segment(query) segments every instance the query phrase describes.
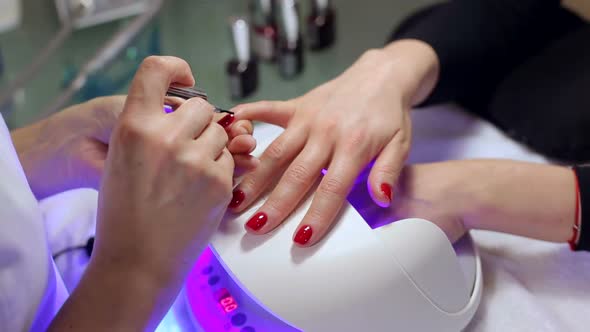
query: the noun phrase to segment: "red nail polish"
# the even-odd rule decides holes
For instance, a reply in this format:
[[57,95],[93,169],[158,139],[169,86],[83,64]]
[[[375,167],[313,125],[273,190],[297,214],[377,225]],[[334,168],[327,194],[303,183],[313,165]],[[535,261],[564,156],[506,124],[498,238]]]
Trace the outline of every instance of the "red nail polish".
[[247,227],[255,231],[257,231],[261,229],[266,223],[268,219],[267,215],[263,212],[259,212],[249,219],[247,223],[246,224]]
[[232,208],[236,208],[244,201],[245,197],[245,193],[241,190],[235,190],[233,193],[232,199],[229,204],[229,207]]
[[390,185],[385,183],[383,183],[380,188],[381,188],[382,193],[387,197],[390,202],[392,201],[392,190]]
[[308,243],[313,233],[312,227],[308,225],[305,225],[299,229],[294,239],[295,242],[301,245],[304,245]]
[[226,128],[231,125],[234,121],[235,120],[235,116],[232,114],[228,114],[220,120],[218,122],[222,127]]

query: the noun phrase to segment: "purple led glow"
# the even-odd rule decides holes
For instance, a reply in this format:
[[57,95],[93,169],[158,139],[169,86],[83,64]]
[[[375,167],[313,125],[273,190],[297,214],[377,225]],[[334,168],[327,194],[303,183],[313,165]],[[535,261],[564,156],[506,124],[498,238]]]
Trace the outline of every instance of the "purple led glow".
[[264,308],[246,289],[240,288],[222,266],[212,249],[209,247],[204,250],[187,279],[185,287],[185,298],[190,311],[198,326],[207,332],[212,331],[237,332],[249,331],[264,332],[268,331],[277,332],[302,332],[283,321]]
[[[402,218],[396,215],[393,207],[385,208],[379,206],[373,201],[368,189],[367,183],[368,177],[374,163],[373,162],[369,164],[357,178],[351,191],[347,197],[348,202],[352,205],[370,227],[374,229],[384,226]],[[323,169],[322,174],[324,177],[327,173],[327,170]]]
[[171,106],[167,105],[164,105],[164,112],[168,114],[169,113],[175,112],[174,111],[174,110]]
[[200,284],[197,280],[202,277],[202,271],[211,264],[215,257],[211,249],[208,246],[203,252],[188,277],[186,285],[187,300],[194,315],[198,320],[199,325],[206,331],[222,331],[227,321],[226,315],[217,306],[211,305],[213,301],[206,301],[208,300],[199,296],[204,293],[201,288]]

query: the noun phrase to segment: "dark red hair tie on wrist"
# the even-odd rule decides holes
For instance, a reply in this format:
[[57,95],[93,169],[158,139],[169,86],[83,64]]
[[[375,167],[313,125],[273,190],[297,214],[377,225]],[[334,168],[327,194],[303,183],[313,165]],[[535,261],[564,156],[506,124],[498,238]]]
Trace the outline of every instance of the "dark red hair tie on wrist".
[[578,176],[575,167],[572,170],[574,174],[575,182],[575,216],[573,228],[573,234],[571,238],[568,242],[571,250],[573,251],[577,251],[578,237],[580,225],[579,226],[580,220],[580,189]]
[[585,213],[590,216],[590,189],[590,165],[575,165],[573,169],[576,176],[576,194],[577,198],[576,207],[576,219],[573,227],[574,229],[574,234],[571,240],[569,241],[571,249],[575,251],[590,251],[590,224],[584,226],[584,219]]

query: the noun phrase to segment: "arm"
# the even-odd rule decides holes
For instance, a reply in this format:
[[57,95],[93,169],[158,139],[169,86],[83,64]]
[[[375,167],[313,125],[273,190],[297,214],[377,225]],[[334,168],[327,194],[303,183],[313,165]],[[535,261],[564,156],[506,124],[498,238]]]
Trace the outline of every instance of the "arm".
[[80,282],[61,309],[59,313],[53,321],[48,331],[89,331],[94,330],[127,331],[154,330],[157,326],[173,301],[178,291],[178,280],[173,286],[167,285],[163,280],[159,280],[146,271],[129,269],[129,266],[102,265],[90,264]]
[[471,182],[470,186],[474,192],[475,202],[465,215],[464,220],[465,226],[470,229],[481,229],[513,234],[553,242],[567,242],[572,236],[575,216],[576,198],[576,186],[574,172],[569,168],[565,167],[512,161],[485,161],[465,162],[466,173],[470,175],[464,181]]
[[443,229],[451,241],[458,240],[467,230],[474,229],[487,230],[523,236],[553,242],[566,242],[572,237],[575,216],[576,196],[575,176],[572,169],[565,167],[507,160],[465,160],[413,165],[405,168],[401,178],[399,190],[400,194],[391,212],[396,218],[421,217],[432,221]]
[[468,104],[485,102],[503,78],[521,63],[541,50],[554,40],[583,23],[578,17],[561,7],[558,0],[457,0],[436,6],[402,24],[392,36],[392,40],[409,39],[420,40],[433,47],[440,63],[440,77],[436,87],[426,103],[434,103],[452,101],[462,101]]

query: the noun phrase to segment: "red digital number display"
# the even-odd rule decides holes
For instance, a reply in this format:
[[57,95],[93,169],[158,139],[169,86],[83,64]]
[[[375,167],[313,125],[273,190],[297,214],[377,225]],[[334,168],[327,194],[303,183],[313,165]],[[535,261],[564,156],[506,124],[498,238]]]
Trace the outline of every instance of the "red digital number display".
[[238,305],[236,301],[232,295],[225,289],[221,289],[217,294],[218,294],[217,298],[220,306],[225,313],[230,313],[237,309]]

